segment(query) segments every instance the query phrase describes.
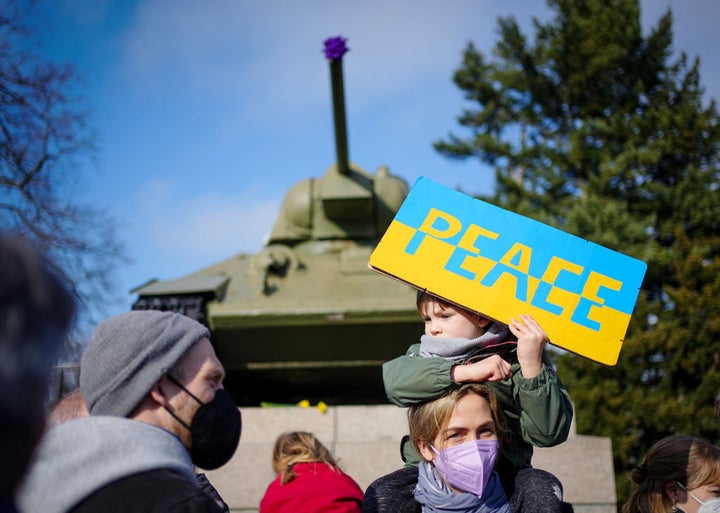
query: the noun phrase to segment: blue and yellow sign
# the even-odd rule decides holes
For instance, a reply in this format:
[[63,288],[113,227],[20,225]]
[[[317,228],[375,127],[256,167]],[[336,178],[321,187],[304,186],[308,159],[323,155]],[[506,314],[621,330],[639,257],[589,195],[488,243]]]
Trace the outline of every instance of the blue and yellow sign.
[[528,218],[500,208],[443,186],[425,178],[419,178],[368,261],[371,268],[505,323],[523,313],[530,313],[545,330],[553,344],[606,365],[616,363],[647,265],[643,262]]

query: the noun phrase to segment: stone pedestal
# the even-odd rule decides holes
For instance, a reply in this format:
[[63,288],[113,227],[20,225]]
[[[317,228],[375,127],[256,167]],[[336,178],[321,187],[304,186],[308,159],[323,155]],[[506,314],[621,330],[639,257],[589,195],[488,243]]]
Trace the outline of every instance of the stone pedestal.
[[[275,477],[271,466],[272,448],[277,436],[286,431],[300,430],[314,433],[333,453],[342,469],[356,480],[362,489],[366,489],[373,480],[402,466],[399,445],[400,440],[407,431],[406,410],[390,405],[371,406],[344,406],[330,407],[323,413],[315,407],[242,408],[243,429],[239,448],[231,461],[220,469],[206,474],[234,512],[257,512],[259,503],[268,485]],[[536,450],[533,462],[534,466],[553,472],[563,483],[566,500],[574,505],[576,513],[615,513],[616,498],[610,440],[602,437],[577,436],[573,431],[566,442],[557,447]]]

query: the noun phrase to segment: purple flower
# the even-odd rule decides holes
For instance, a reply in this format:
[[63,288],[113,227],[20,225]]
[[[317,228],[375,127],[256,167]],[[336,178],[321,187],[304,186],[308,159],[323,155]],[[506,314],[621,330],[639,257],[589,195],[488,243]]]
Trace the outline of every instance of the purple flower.
[[324,42],[325,50],[325,55],[327,59],[333,60],[337,60],[341,59],[344,54],[349,50],[346,44],[347,39],[340,36],[328,38]]

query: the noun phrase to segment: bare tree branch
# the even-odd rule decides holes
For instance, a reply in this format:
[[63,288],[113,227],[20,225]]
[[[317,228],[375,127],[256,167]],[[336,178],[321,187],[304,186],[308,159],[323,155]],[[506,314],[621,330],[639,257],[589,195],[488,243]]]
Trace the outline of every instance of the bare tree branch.
[[126,260],[124,247],[118,240],[115,222],[102,210],[78,201],[73,194],[72,184],[78,182],[83,172],[88,172],[96,151],[93,132],[88,128],[81,100],[75,96],[79,81],[73,67],[50,62],[29,51],[23,43],[31,35],[22,22],[22,8],[33,8],[32,2],[21,3],[2,0],[0,23],[0,229],[19,233],[33,240],[54,258],[72,280],[78,296],[86,307],[101,311],[103,302],[118,295],[113,286],[113,270]]

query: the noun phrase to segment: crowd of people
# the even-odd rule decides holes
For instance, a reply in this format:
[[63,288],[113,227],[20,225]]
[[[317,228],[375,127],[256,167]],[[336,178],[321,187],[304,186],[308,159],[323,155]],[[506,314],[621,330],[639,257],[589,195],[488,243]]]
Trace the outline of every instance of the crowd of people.
[[[73,288],[57,266],[23,238],[0,234],[0,361],[0,432],[0,513],[72,513],[124,511],[210,513],[229,512],[229,507],[201,470],[219,469],[233,457],[241,437],[241,414],[223,385],[225,370],[214,350],[207,327],[177,312],[131,311],[106,319],[96,327],[80,361],[80,385],[46,414],[45,405],[50,372],[75,318],[77,306]],[[321,512],[335,513],[436,512],[498,513],[573,512],[573,506],[564,500],[562,483],[553,475],[530,465],[534,447],[551,447],[567,440],[574,409],[570,395],[546,358],[546,333],[530,315],[520,315],[505,325],[420,290],[416,305],[425,325],[425,335],[404,354],[383,365],[383,379],[389,401],[408,410],[408,435],[399,441],[405,466],[372,482],[365,491],[342,469],[330,450],[311,432],[289,431],[277,437],[270,460],[276,477],[269,485],[259,505],[260,513]],[[705,439],[680,433],[658,441],[630,476],[636,488],[621,513],[720,512],[720,450]]]

